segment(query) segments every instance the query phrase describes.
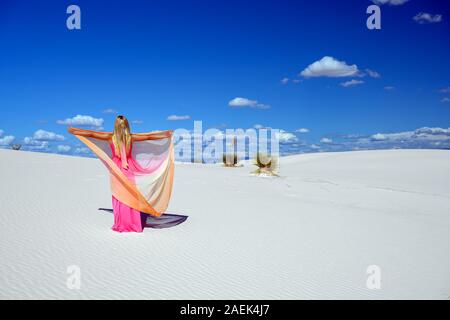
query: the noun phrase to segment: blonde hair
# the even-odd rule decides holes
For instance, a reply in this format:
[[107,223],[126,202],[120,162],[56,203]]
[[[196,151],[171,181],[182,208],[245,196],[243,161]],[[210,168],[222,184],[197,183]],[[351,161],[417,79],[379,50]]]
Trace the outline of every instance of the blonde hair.
[[112,141],[114,145],[116,155],[121,155],[121,147],[124,143],[127,155],[131,148],[132,139],[130,127],[129,123],[125,116],[119,115],[116,119],[114,126],[114,130],[112,138]]

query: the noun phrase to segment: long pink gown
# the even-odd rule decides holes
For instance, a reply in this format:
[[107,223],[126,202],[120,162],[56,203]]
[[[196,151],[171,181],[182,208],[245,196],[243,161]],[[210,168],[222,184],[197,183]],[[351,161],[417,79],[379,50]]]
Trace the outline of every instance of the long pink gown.
[[[132,208],[121,202],[112,195],[112,201],[114,216],[114,223],[112,230],[119,232],[143,232],[143,223],[141,219],[141,212]],[[110,143],[113,155],[112,159],[115,163],[128,178],[133,181],[135,173],[145,173],[148,171],[141,167],[133,157],[131,151],[131,147],[126,157],[122,157],[116,154],[114,144]],[[125,147],[121,146],[121,154],[126,154]],[[127,164],[129,168],[125,168]]]

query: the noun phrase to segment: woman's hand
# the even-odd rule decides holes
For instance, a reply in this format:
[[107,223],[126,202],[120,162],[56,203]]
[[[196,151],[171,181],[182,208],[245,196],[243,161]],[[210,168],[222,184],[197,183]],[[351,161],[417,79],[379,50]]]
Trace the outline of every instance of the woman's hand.
[[157,131],[148,133],[144,133],[132,134],[133,141],[158,140],[159,139],[169,138],[173,136],[173,130],[167,130],[163,131]]

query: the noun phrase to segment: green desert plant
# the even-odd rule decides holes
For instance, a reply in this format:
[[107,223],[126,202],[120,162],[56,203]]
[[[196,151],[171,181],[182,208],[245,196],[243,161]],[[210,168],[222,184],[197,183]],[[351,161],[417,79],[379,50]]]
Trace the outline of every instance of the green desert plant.
[[251,173],[255,175],[270,176],[278,176],[279,160],[280,159],[276,156],[269,156],[266,154],[259,152],[257,152],[254,161],[254,165],[258,167],[258,169]]

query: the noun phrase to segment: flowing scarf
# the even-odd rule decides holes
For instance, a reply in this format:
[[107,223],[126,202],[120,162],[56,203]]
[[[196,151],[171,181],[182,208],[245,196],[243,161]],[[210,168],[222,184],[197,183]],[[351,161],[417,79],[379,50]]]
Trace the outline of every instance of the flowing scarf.
[[[113,150],[109,141],[90,137],[80,132],[94,132],[89,130],[83,130],[77,129],[78,134],[74,135],[85,144],[103,163],[109,171],[110,175],[110,179],[111,191],[114,197],[123,203],[141,212],[149,214],[157,217],[161,216],[168,206],[172,191],[173,186],[174,168],[174,149],[172,139],[172,134],[167,131],[145,134],[147,140],[141,141],[133,141],[129,159],[125,156],[121,156],[121,165],[130,167],[125,173],[113,160]],[[121,155],[126,155],[125,150],[122,150]]]

